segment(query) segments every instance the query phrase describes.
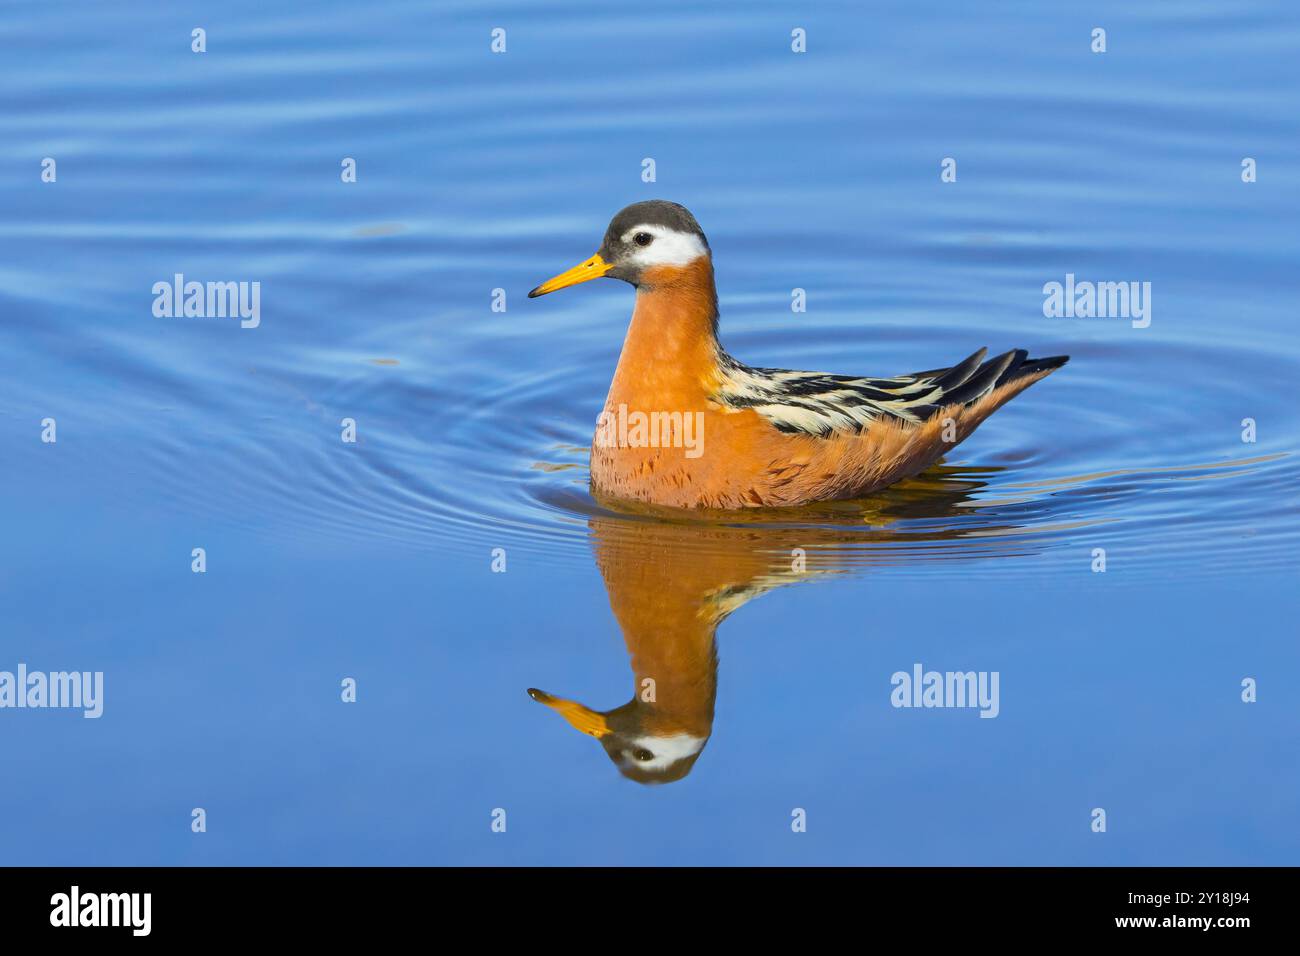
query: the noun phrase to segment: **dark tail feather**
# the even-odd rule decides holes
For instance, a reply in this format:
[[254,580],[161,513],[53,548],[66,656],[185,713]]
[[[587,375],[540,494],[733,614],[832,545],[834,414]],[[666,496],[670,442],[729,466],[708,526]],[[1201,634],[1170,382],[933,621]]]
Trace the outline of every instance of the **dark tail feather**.
[[1016,368],[1027,353],[1023,350],[1015,350],[995,357],[986,362],[959,387],[943,394],[941,403],[945,405],[952,404],[964,404],[977,399],[996,386],[1011,369]]
[[1021,361],[1013,364],[999,376],[996,384],[1000,386],[1008,382],[1041,372],[1047,372],[1059,368],[1068,362],[1069,356],[1054,356],[1036,359],[1024,360],[1025,352],[1021,349],[1018,354],[1022,357]]
[[954,389],[965,383],[979,367],[987,352],[987,348],[981,348],[960,363],[946,370],[941,370],[930,373],[918,373],[916,377],[933,377],[933,386],[941,389],[946,392]]
[[1027,350],[1016,349],[980,363],[986,350],[981,350],[953,368],[929,373],[917,373],[917,377],[942,376],[936,384],[951,383],[926,406],[913,406],[911,410],[922,420],[928,419],[944,407],[956,404],[969,404],[985,396],[1001,385],[1039,373],[1051,371],[1067,363],[1069,356],[1057,356],[1029,360]]

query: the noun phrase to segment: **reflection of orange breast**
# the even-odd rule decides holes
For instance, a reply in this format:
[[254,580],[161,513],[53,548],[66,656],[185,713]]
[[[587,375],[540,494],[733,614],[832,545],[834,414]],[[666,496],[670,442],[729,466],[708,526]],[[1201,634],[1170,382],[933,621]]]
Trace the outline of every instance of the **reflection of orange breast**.
[[702,554],[669,554],[657,539],[640,533],[654,528],[633,526],[607,539],[600,532],[609,523],[594,523],[597,563],[606,582],[611,608],[622,630],[634,676],[633,700],[646,732],[659,736],[683,733],[707,739],[712,729],[717,662],[714,640],[717,620],[707,607],[707,594],[732,582],[737,572],[719,567],[717,560]]

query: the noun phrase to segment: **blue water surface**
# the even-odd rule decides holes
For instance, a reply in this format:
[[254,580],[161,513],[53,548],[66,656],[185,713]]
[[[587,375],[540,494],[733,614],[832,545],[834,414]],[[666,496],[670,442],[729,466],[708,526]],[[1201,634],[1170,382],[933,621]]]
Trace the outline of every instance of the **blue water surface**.
[[[1288,2],[911,4],[255,3],[8,3],[0,20],[0,670],[103,671],[105,712],[0,708],[0,864],[1294,864],[1300,861],[1300,668],[1296,624],[1300,234],[1300,10]],[[1070,364],[999,412],[935,470],[868,499],[772,515],[645,515],[591,497],[586,454],[633,303],[627,285],[601,281],[530,302],[527,290],[593,253],[613,212],[647,197],[690,206],[713,246],[726,347],[749,364],[888,376],[952,363],[981,347],[1072,355]],[[700,677],[690,709],[709,740],[685,775],[654,787],[627,780],[601,746],[525,693],[535,687],[606,712],[635,697],[646,658]],[[891,706],[892,674],[923,668],[1000,674],[1000,713]],[[153,286],[179,273],[192,280],[260,282],[260,321],[155,316]],[[1043,285],[1066,278],[1151,283],[1151,320],[1045,317]]]

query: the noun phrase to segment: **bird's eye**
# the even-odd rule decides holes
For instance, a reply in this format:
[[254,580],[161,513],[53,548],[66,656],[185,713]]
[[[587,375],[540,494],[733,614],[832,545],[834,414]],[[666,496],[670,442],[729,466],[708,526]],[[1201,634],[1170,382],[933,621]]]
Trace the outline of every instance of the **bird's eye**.
[[636,760],[643,762],[649,761],[654,758],[654,754],[648,750],[642,748],[634,751],[633,754]]
[[639,232],[633,237],[633,241],[638,245],[644,247],[649,245],[653,242],[653,237],[651,234],[644,232]]

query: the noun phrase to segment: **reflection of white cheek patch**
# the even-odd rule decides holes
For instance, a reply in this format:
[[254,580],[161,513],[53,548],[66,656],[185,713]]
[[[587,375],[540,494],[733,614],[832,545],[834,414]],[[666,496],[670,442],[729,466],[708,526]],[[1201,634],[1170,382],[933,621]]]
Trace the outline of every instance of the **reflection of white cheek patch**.
[[643,247],[632,245],[634,252],[626,259],[630,263],[641,268],[665,265],[683,266],[706,254],[706,249],[699,236],[692,233],[683,233],[663,226],[644,224],[628,230],[622,237],[623,243],[631,243],[634,236],[639,233],[647,233],[655,238],[650,246]]
[[636,760],[630,751],[624,754],[624,763],[653,771],[661,771],[682,759],[692,756],[700,751],[707,741],[708,737],[696,737],[685,733],[666,737],[646,736],[632,739],[632,751],[643,749],[654,754],[654,758],[648,761]]

